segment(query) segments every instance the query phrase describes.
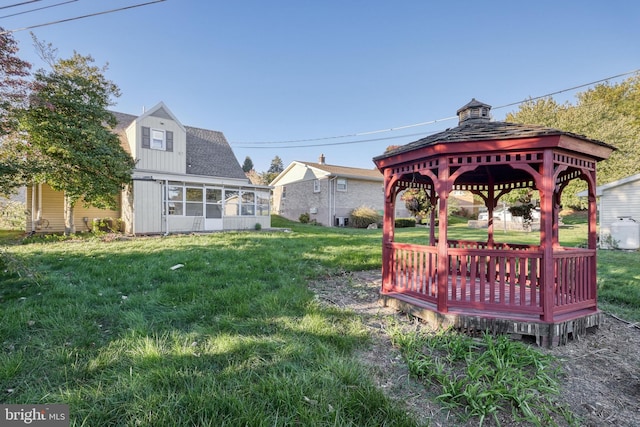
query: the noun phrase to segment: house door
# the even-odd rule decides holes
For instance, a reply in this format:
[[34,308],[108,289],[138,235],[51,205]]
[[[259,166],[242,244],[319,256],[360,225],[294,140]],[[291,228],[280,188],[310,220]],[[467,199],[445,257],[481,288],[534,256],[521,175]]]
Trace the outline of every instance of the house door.
[[222,207],[222,188],[215,188],[207,187],[205,194],[205,219],[204,230],[223,230]]

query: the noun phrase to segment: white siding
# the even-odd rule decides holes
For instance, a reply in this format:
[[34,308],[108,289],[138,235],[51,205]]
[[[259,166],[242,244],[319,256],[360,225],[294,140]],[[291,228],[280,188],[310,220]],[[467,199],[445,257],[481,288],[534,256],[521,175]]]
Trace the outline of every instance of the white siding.
[[[139,160],[136,165],[136,169],[141,170],[162,171],[166,173],[186,174],[186,134],[182,127],[174,121],[168,119],[152,116],[148,116],[136,121],[137,125],[135,130],[136,134],[135,141],[136,141],[135,158]],[[160,130],[169,131],[173,132],[173,151],[166,151],[147,148],[142,148],[142,126]]]
[[134,181],[133,186],[133,198],[134,202],[133,209],[133,216],[134,220],[133,229],[133,233],[138,234],[150,234],[163,232],[164,228],[162,222],[162,183],[154,181]]
[[599,211],[600,235],[601,242],[606,242],[611,233],[611,224],[623,216],[632,217],[635,221],[640,221],[640,180],[634,181],[611,188],[603,190],[600,199]]

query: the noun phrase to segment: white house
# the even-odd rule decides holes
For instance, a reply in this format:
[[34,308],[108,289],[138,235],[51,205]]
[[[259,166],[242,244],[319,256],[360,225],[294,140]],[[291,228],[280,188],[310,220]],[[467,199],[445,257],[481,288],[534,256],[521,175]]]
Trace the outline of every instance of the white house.
[[[161,102],[140,116],[114,112],[118,123],[114,130],[120,137],[122,146],[136,161],[132,185],[123,191],[118,209],[111,211],[98,209],[77,204],[75,211],[76,231],[91,229],[94,218],[112,218],[121,220],[125,232],[133,234],[164,234],[176,232],[252,229],[258,224],[263,228],[270,227],[270,187],[253,185],[245,175],[230,146],[221,132],[182,125],[165,104]],[[27,190],[27,232],[64,232],[63,196],[45,184],[30,186]]]

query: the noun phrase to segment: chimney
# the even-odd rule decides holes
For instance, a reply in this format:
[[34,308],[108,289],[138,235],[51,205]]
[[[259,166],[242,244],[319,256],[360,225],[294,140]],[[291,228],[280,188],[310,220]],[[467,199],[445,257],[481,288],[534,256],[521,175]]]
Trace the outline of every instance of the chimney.
[[325,158],[324,154],[321,154],[319,158],[319,164],[324,165],[325,163]]
[[459,125],[462,125],[464,123],[486,123],[490,121],[490,112],[491,106],[478,101],[473,97],[472,100],[464,106],[460,108],[457,112],[459,119]]

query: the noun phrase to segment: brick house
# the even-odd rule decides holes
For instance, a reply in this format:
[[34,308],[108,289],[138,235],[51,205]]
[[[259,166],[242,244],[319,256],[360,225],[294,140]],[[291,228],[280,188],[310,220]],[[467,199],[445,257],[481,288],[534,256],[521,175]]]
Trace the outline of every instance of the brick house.
[[[324,155],[321,155],[317,163],[298,161],[294,161],[283,170],[270,184],[273,188],[272,213],[282,216],[291,220],[298,221],[301,214],[308,213],[311,220],[327,226],[343,226],[348,225],[348,219],[352,210],[362,206],[366,206],[382,212],[384,206],[383,187],[383,175],[376,169],[366,169],[326,164]],[[402,203],[398,205],[396,217],[407,217],[411,216]]]

